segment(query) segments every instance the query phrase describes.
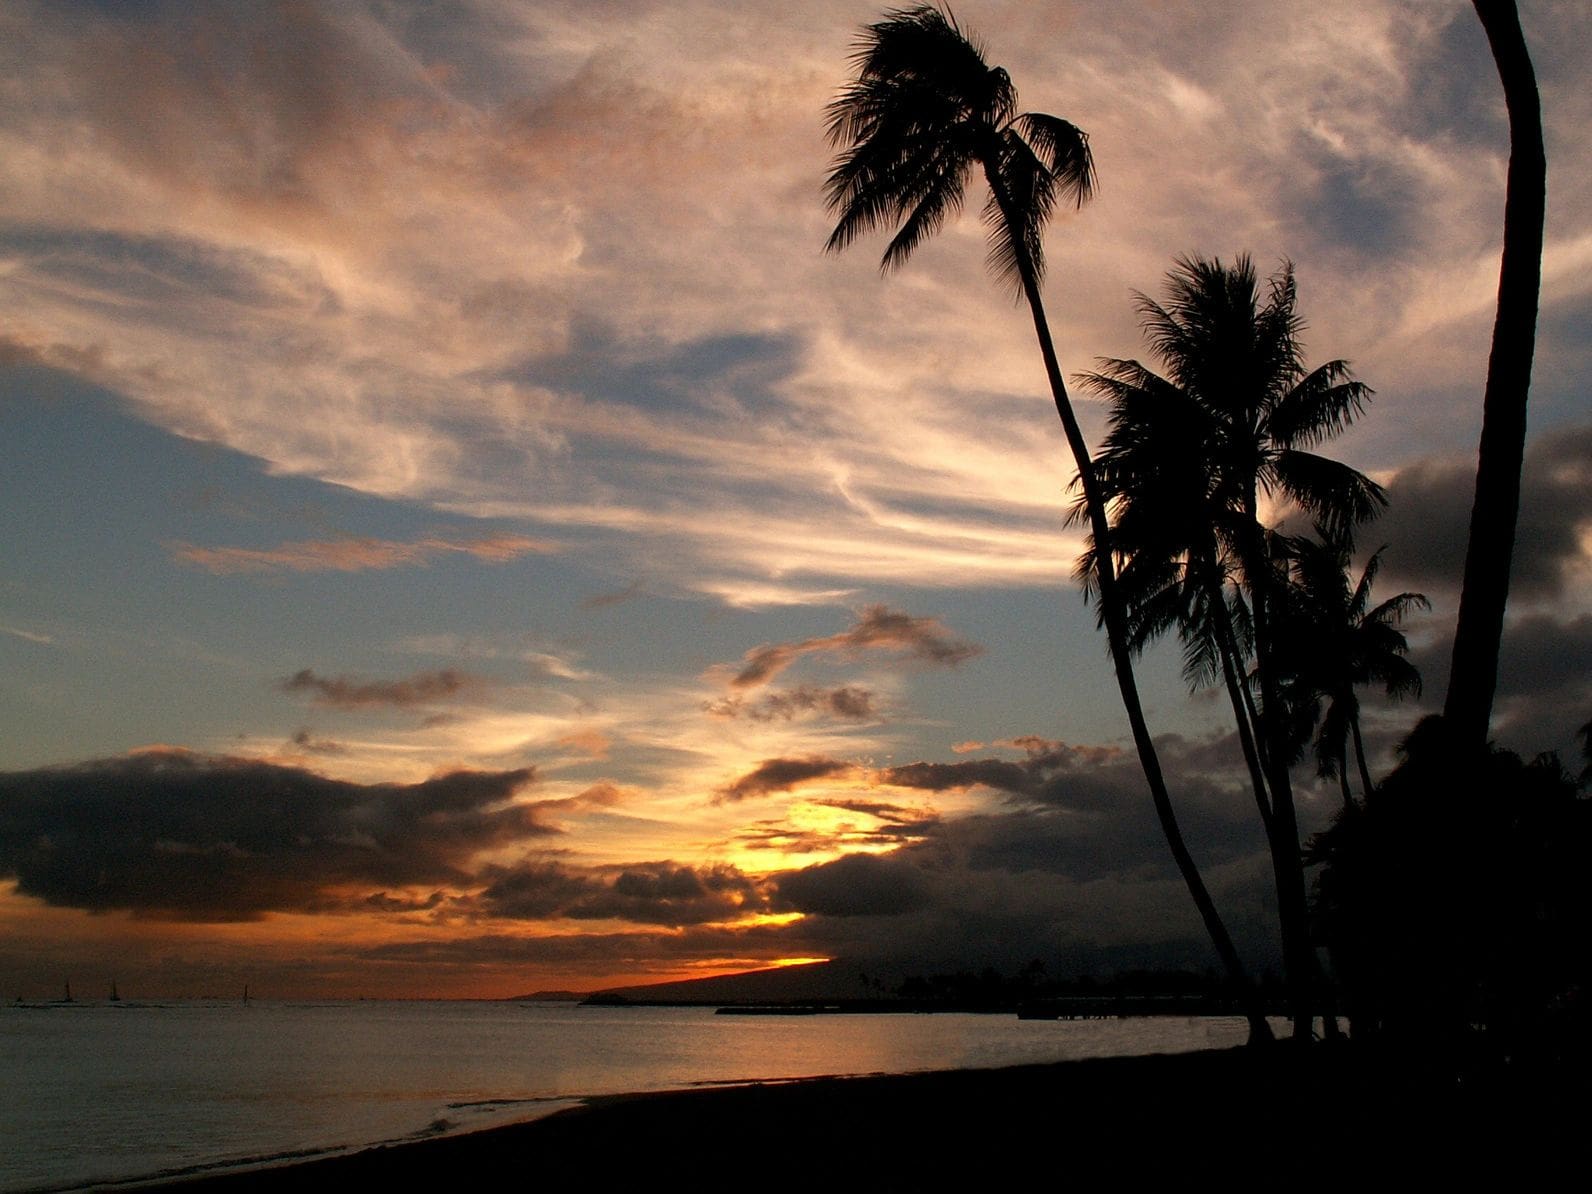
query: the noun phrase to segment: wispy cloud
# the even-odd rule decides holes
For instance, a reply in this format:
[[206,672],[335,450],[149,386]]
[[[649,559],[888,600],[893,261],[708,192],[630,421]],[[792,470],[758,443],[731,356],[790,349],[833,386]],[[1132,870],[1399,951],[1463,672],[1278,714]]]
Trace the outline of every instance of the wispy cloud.
[[867,722],[880,717],[875,694],[867,689],[852,685],[830,688],[802,685],[789,690],[764,693],[753,700],[735,695],[704,704],[705,711],[715,716],[729,718],[744,718],[757,722],[780,720],[789,721],[805,714],[827,715],[844,721]]
[[311,669],[303,669],[278,684],[281,690],[290,694],[309,693],[317,705],[346,709],[381,707],[409,708],[433,703],[453,697],[470,686],[482,684],[482,679],[454,669],[423,672],[394,680],[363,681],[344,676],[326,677],[318,675]]
[[367,538],[290,542],[283,543],[274,548],[204,547],[181,543],[168,545],[173,557],[216,575],[254,574],[278,572],[358,572],[424,565],[441,556],[463,554],[487,563],[502,563],[529,554],[544,554],[560,550],[557,544],[520,535],[507,534],[475,539],[449,539],[433,536],[408,542]]
[[0,632],[22,640],[42,645],[52,645],[56,642],[52,635],[22,629],[4,625],[0,625]]
[[754,769],[721,789],[719,795],[722,800],[735,801],[787,791],[813,781],[851,774],[857,770],[856,765],[843,760],[817,757],[809,758],[779,758],[765,760]]
[[817,654],[854,654],[872,650],[902,653],[911,658],[945,666],[956,666],[982,653],[981,646],[959,638],[933,618],[910,615],[879,603],[865,608],[851,628],[839,633],[784,643],[765,644],[746,652],[742,666],[728,681],[733,689],[754,688],[766,683],[803,656]]
[[629,584],[621,589],[595,594],[584,599],[581,603],[581,608],[588,610],[602,609],[634,600],[645,595],[645,590],[640,581]]

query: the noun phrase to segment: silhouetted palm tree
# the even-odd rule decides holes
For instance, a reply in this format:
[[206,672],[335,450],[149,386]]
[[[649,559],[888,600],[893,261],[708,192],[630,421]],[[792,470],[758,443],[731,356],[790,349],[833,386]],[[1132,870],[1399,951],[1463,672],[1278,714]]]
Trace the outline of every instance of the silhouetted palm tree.
[[1375,787],[1366,761],[1356,689],[1377,683],[1391,699],[1421,694],[1421,674],[1406,657],[1409,642],[1397,626],[1413,611],[1431,608],[1424,594],[1404,592],[1370,607],[1370,596],[1385,546],[1369,558],[1352,589],[1348,572],[1351,552],[1347,546],[1323,534],[1318,540],[1293,539],[1286,548],[1293,561],[1291,587],[1284,628],[1285,700],[1299,712],[1301,722],[1315,727],[1313,746],[1320,776],[1339,779],[1345,805],[1352,803],[1348,777],[1348,748],[1351,738],[1365,796]]
[[[990,191],[983,215],[990,236],[989,264],[997,276],[1028,302],[1056,409],[1077,468],[1089,521],[1098,543],[1108,543],[1109,530],[1090,455],[1068,397],[1042,302],[1043,227],[1060,200],[1081,205],[1093,188],[1093,168],[1086,135],[1070,123],[1049,115],[1019,112],[1016,89],[1005,69],[989,66],[979,45],[964,32],[949,12],[926,6],[892,12],[866,28],[853,57],[857,77],[829,107],[829,137],[840,152],[826,183],[829,206],[839,217],[827,247],[842,250],[860,235],[878,229],[895,230],[881,261],[884,270],[899,266],[962,205],[969,175],[980,171]],[[1126,617],[1108,551],[1097,573],[1102,612],[1120,692],[1157,814],[1175,859],[1217,951],[1234,979],[1243,980],[1242,964],[1182,838],[1143,713],[1134,677]],[[1257,1010],[1251,1017],[1251,1034],[1269,1035]]]
[[[1306,511],[1333,535],[1348,541],[1354,526],[1377,513],[1386,502],[1380,487],[1352,468],[1306,450],[1348,425],[1371,393],[1339,359],[1309,370],[1304,364],[1292,266],[1286,265],[1270,279],[1264,302],[1251,260],[1241,255],[1232,266],[1198,256],[1181,259],[1167,278],[1166,304],[1138,295],[1141,323],[1166,373],[1163,377],[1133,360],[1108,360],[1081,382],[1111,402],[1111,427],[1099,465],[1103,496],[1115,506],[1112,547],[1124,559],[1123,578],[1132,578],[1130,623],[1148,634],[1178,625],[1186,645],[1186,663],[1224,675],[1271,849],[1296,1036],[1310,1034],[1309,982],[1316,969],[1307,934],[1305,885],[1288,767],[1293,753],[1273,628],[1284,605],[1286,561],[1274,557],[1274,538],[1261,522],[1261,501],[1279,501]],[[1261,701],[1236,679],[1252,641]],[[1108,556],[1096,548],[1084,565],[1098,569]]]
[[1511,149],[1507,175],[1503,247],[1497,307],[1486,382],[1476,486],[1444,719],[1462,749],[1479,753],[1486,748],[1518,511],[1543,250],[1546,185],[1546,164],[1539,97],[1532,65],[1513,0],[1472,0],[1489,41],[1503,87],[1509,118]]

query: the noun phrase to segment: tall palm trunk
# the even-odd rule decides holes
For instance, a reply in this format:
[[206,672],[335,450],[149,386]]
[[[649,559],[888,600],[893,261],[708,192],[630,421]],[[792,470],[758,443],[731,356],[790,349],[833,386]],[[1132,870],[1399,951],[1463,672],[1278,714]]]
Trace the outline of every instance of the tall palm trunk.
[[[1121,698],[1155,810],[1177,867],[1227,973],[1245,998],[1251,1044],[1272,1038],[1257,994],[1182,836],[1140,700],[1131,655],[1125,607],[1117,586],[1108,520],[1091,457],[1070,402],[1048,324],[1035,273],[1024,254],[1019,267],[1022,289],[1029,306],[1054,402],[1079,475],[1086,511],[1097,547],[1097,580],[1109,647]],[[1013,218],[1011,201],[1001,180],[986,160],[986,179],[1016,242],[1020,223]]]
[[1267,773],[1273,814],[1267,828],[1278,901],[1278,912],[1293,1038],[1303,1044],[1313,1036],[1313,1010],[1311,997],[1317,966],[1308,931],[1308,905],[1291,778],[1273,629],[1276,589],[1270,553],[1258,520],[1258,503],[1252,489],[1245,510],[1251,537],[1246,565],[1252,595],[1257,668],[1260,676],[1262,708],[1261,736],[1266,742]]
[[[1374,785],[1368,768],[1365,751],[1358,715],[1356,714],[1350,718],[1350,727],[1365,798],[1369,801]],[[1345,768],[1347,761],[1347,753],[1345,749]]]
[[1216,611],[1213,618],[1224,682],[1233,711],[1241,749],[1249,775],[1259,814],[1269,838],[1272,831],[1272,807],[1264,776],[1264,767],[1254,730],[1255,725],[1254,712],[1240,669],[1240,654],[1226,604],[1225,586],[1219,577],[1213,560],[1207,559],[1201,565],[1207,602]]
[[[1261,819],[1269,834],[1272,820],[1272,810],[1264,776],[1263,765],[1254,732],[1254,724],[1249,714],[1249,707],[1243,692],[1243,681],[1238,670],[1235,654],[1224,640],[1219,646],[1224,679],[1233,711],[1242,753],[1249,773],[1252,789]],[[1231,637],[1231,630],[1225,630],[1226,637]]]
[[1487,35],[1503,87],[1509,119],[1511,149],[1507,175],[1503,247],[1497,305],[1486,383],[1476,485],[1449,685],[1444,708],[1445,720],[1459,748],[1479,752],[1485,748],[1497,678],[1498,660],[1517,518],[1543,251],[1546,186],[1546,164],[1539,97],[1534,73],[1513,0],[1472,0]]
[[1353,799],[1348,776],[1348,755],[1347,746],[1340,748],[1337,763],[1337,769],[1343,803],[1345,808],[1353,807]]

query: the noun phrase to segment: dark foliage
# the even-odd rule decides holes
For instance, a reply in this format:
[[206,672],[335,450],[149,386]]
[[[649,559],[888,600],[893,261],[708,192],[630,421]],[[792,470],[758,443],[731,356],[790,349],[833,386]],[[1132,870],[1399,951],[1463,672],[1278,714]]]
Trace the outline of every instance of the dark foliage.
[[1442,718],[1424,719],[1403,745],[1404,762],[1363,804],[1345,807],[1334,826],[1311,841],[1310,860],[1323,865],[1316,884],[1317,928],[1334,961],[1355,1037],[1380,1041],[1391,1049],[1434,1059],[1547,1063],[1589,1055],[1588,981],[1592,976],[1592,804],[1553,754],[1526,763],[1513,753],[1493,749],[1481,755],[1456,749]]

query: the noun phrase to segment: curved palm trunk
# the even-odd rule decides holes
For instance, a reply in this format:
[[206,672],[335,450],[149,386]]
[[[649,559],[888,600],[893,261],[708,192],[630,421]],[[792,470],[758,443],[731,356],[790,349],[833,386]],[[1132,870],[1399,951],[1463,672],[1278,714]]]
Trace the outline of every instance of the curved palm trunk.
[[1224,681],[1234,713],[1241,749],[1249,774],[1260,817],[1269,834],[1271,829],[1272,811],[1264,777],[1263,768],[1247,707],[1241,689],[1242,683],[1227,644],[1223,642],[1219,647],[1223,667]]
[[1497,679],[1498,658],[1518,511],[1528,398],[1539,299],[1546,191],[1546,165],[1538,87],[1513,0],[1472,0],[1491,47],[1504,91],[1509,120],[1511,149],[1507,175],[1503,246],[1497,306],[1486,382],[1476,485],[1449,685],[1444,708],[1445,720],[1462,750],[1484,751]]
[[1219,613],[1213,615],[1225,685],[1234,714],[1238,735],[1260,817],[1269,839],[1272,831],[1272,808],[1264,777],[1263,764],[1254,732],[1253,709],[1240,675],[1238,661],[1240,657],[1226,607],[1224,586],[1211,575],[1215,570],[1207,560],[1204,564],[1207,599]]
[[[1365,798],[1369,801],[1374,785],[1367,764],[1358,716],[1350,717],[1350,726]],[[1345,752],[1345,768],[1347,761]]]
[[[1261,736],[1266,742],[1267,776],[1271,793],[1273,818],[1267,827],[1278,899],[1278,911],[1293,1039],[1306,1044],[1313,1036],[1312,989],[1318,967],[1308,933],[1308,907],[1302,855],[1288,762],[1288,750],[1281,718],[1282,703],[1271,624],[1273,589],[1270,555],[1263,541],[1250,544],[1251,558],[1245,565],[1252,592],[1257,667],[1260,675],[1262,705]],[[1260,539],[1256,500],[1252,492],[1245,513]]]
[[[1131,658],[1126,615],[1117,587],[1106,516],[1090,454],[1069,400],[1033,270],[1025,260],[1020,271],[1023,293],[1029,305],[1055,405],[1076,465],[1097,550],[1100,602],[1120,693],[1157,816],[1177,866],[1227,973],[1245,997],[1251,1044],[1272,1038],[1256,993],[1245,972],[1241,960],[1181,834],[1156,751],[1142,709]],[[1011,217],[1011,205],[997,176],[986,167],[986,178],[1009,225],[1019,226]]]

